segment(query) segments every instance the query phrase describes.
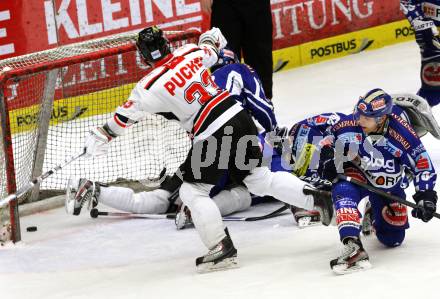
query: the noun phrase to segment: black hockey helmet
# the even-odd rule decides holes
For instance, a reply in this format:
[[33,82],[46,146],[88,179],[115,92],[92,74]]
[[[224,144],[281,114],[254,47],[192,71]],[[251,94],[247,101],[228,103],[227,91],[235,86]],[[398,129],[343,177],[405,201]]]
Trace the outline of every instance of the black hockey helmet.
[[140,54],[146,63],[150,65],[162,59],[167,55],[171,53],[170,46],[168,39],[164,36],[163,31],[156,26],[152,26],[146,28],[139,32],[136,41],[136,45]]

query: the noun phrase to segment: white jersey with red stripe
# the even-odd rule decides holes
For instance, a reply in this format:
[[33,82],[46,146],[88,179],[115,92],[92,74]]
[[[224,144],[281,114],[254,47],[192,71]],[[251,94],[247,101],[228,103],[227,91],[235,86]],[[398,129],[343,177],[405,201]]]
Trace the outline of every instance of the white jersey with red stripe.
[[127,102],[123,105],[117,108],[113,118],[107,122],[110,129],[117,135],[122,135],[128,126],[145,117],[146,113],[160,114],[169,119],[176,119],[186,131],[191,132],[194,126],[195,117],[205,103],[221,96],[223,98],[227,96],[227,92],[217,87],[212,78],[207,68],[216,63],[218,58],[217,53],[211,45],[203,45],[188,44],[179,48],[167,57],[153,70],[138,82],[132,91]]

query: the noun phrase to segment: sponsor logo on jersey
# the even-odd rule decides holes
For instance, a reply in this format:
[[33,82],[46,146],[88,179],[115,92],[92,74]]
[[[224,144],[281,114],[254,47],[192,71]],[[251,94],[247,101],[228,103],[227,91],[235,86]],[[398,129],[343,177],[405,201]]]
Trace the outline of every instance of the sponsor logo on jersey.
[[325,185],[331,187],[333,183],[325,179],[320,178],[316,173],[314,173],[309,176],[304,175],[299,177],[301,180],[309,183],[313,185]]
[[416,148],[412,149],[411,154],[411,156],[415,157],[419,154],[423,152],[426,152],[426,150],[423,144],[419,144]]
[[328,117],[327,124],[329,125],[333,125],[337,123],[340,119],[340,116],[334,113],[332,114]]
[[361,157],[361,165],[362,169],[367,170],[378,170],[383,169],[387,172],[395,172],[396,168],[395,167],[395,163],[394,159],[388,160],[386,160],[382,158],[375,158],[372,154],[374,153],[370,153],[371,157],[365,156]]
[[438,62],[430,62],[422,66],[422,79],[425,84],[432,86],[440,86],[440,63]]
[[346,120],[338,123],[333,127],[333,131],[336,131],[346,127],[352,126],[356,126],[357,125],[355,120]]
[[405,150],[408,150],[410,148],[410,144],[409,143],[403,136],[398,133],[392,128],[389,127],[388,130],[389,135],[403,146]]
[[344,133],[338,136],[337,140],[344,143],[350,143],[361,144],[362,142],[362,134],[360,133],[350,132],[346,132],[348,133]]
[[[388,223],[394,226],[404,226],[407,222],[407,207],[399,203],[394,202],[387,205],[389,206],[384,206],[381,213],[384,220]],[[389,211],[391,207],[392,211]]]
[[320,115],[314,118],[314,123],[317,125],[319,125],[327,123],[328,117],[327,117]]
[[427,153],[426,152],[422,152],[424,153],[419,154],[415,160],[416,161],[416,165],[415,167],[417,171],[421,171],[432,170],[432,166],[429,158]]
[[401,174],[399,173],[392,174],[384,172],[377,172],[365,171],[366,174],[369,182],[374,186],[379,188],[388,189],[393,187],[397,185],[401,180]]
[[387,143],[384,147],[385,151],[386,150],[393,155],[393,156],[398,158],[402,156],[402,151],[398,148],[392,144],[388,142]]
[[307,138],[311,128],[306,125],[301,125],[300,129],[299,129],[297,137],[295,139],[294,144],[292,150],[295,152],[300,151],[303,149],[304,145],[307,141]]
[[336,223],[338,227],[338,229],[340,229],[344,227],[354,227],[358,228],[360,224],[360,216],[357,209],[356,208],[348,207],[341,207],[336,210]]
[[301,125],[298,135],[299,137],[303,137],[308,136],[308,135],[310,131],[310,127],[306,125]]
[[328,119],[328,117],[320,115],[310,118],[306,118],[308,119],[306,120],[308,124],[313,126],[314,125],[319,125],[326,124]]
[[401,117],[400,116],[393,113],[390,115],[399,123],[405,128],[407,129],[409,133],[411,133],[414,137],[418,138],[418,136],[417,134],[414,130],[410,124]]
[[440,21],[440,6],[432,3],[426,2],[425,1],[422,5],[424,14],[425,16],[437,21]]

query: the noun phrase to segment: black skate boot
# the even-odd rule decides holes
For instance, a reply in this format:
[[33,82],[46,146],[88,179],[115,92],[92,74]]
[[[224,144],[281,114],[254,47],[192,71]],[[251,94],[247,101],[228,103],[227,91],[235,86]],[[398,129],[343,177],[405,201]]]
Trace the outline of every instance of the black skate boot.
[[350,237],[343,240],[343,250],[341,255],[337,258],[330,261],[330,267],[335,273],[340,275],[347,274],[371,268],[371,265],[369,261],[369,257],[367,253],[364,249],[360,239]]
[[323,225],[327,226],[331,223],[333,215],[333,202],[331,196],[331,192],[317,189],[311,186],[307,185],[303,189],[303,193],[306,195],[312,195],[314,199],[314,208],[319,212],[321,221]]
[[225,229],[226,237],[205,255],[196,259],[197,272],[202,273],[233,268],[237,268],[238,266],[237,251],[233,244],[228,231],[226,227]]
[[65,203],[66,213],[74,215],[79,215],[83,206],[87,203],[87,209],[89,210],[97,206],[98,202],[98,198],[100,193],[100,184],[96,182],[91,181],[84,178],[70,178],[66,190],[66,196]]
[[310,211],[293,206],[290,206],[291,211],[297,224],[299,228],[302,228],[318,224],[321,224],[320,215],[319,211],[317,210],[310,210]]

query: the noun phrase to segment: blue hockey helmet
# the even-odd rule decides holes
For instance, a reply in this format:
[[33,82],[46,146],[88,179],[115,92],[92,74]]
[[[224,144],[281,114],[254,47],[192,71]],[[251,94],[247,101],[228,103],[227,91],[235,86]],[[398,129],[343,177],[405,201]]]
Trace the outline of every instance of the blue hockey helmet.
[[232,50],[225,48],[221,50],[220,49],[218,56],[218,60],[216,64],[212,66],[210,70],[213,72],[218,69],[226,65],[235,63],[239,63],[239,61],[238,57]]
[[368,91],[364,96],[361,96],[355,107],[354,112],[355,119],[359,119],[360,115],[363,115],[369,117],[379,118],[383,116],[391,113],[393,105],[393,102],[391,96],[381,89],[378,88]]

